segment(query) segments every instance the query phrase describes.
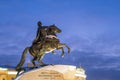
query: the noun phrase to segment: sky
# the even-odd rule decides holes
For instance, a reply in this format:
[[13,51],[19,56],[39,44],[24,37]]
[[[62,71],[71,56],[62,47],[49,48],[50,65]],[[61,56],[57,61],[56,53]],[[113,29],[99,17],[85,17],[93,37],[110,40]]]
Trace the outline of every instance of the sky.
[[[60,39],[61,43],[66,43],[71,49],[71,53],[69,54],[68,55],[67,50],[65,47],[65,54],[64,58],[61,57],[61,53],[59,50],[56,55],[50,54],[45,55],[44,59],[42,60],[46,63],[73,65],[74,65],[78,67],[82,66],[85,70],[87,75],[87,80],[119,80],[120,78],[119,74],[120,74],[120,36],[120,1],[118,0],[0,0],[0,54],[0,65],[4,65],[8,64],[12,66],[16,66],[21,58],[22,52],[24,48],[30,46],[36,35],[37,27],[37,22],[40,21],[45,25],[50,25],[54,24],[62,30],[62,33],[57,34],[59,39]],[[31,60],[33,58],[29,55],[27,55],[27,58],[25,64]]]

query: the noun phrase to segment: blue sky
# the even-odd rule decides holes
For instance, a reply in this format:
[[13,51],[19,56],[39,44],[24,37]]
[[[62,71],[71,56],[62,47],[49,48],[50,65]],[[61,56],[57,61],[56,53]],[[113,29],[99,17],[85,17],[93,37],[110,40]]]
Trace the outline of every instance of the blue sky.
[[[37,27],[37,23],[39,20],[42,21],[43,25],[49,25],[54,24],[59,27],[62,31],[62,33],[58,35],[62,43],[67,43],[71,48],[71,54],[66,54],[64,58],[60,58],[60,53],[53,55],[49,54],[45,56],[44,60],[46,63],[65,64],[69,64],[78,66],[82,65],[86,71],[87,77],[88,75],[87,80],[119,80],[120,78],[119,73],[120,75],[120,63],[119,65],[120,59],[120,6],[120,1],[118,0],[9,0],[1,0],[0,3],[0,57],[1,59],[0,64],[2,65],[9,64],[13,66],[15,66],[19,61],[21,54],[25,47],[30,46],[32,42],[36,35]],[[31,58],[29,54],[28,57],[27,61],[30,61]],[[50,59],[51,61],[48,60]]]

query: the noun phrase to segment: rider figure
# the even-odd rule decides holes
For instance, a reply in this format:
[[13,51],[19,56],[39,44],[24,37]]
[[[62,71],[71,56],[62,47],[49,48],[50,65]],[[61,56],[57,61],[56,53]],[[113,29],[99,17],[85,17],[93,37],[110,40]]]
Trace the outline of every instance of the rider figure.
[[[37,24],[38,26],[37,33],[36,37],[33,42],[33,45],[38,43],[42,41],[43,44],[46,39],[48,40],[46,41],[53,41],[51,42],[59,41],[59,40],[56,35],[57,34],[51,35],[50,35],[52,31],[50,33],[49,26],[42,26],[42,24],[39,20]],[[49,31],[48,32],[48,30],[49,30]]]
[[46,31],[48,27],[49,26],[42,26],[42,23],[39,21],[37,24],[38,26],[36,38],[34,39],[33,44],[37,44],[39,42],[44,41],[44,40],[47,35],[47,31]]

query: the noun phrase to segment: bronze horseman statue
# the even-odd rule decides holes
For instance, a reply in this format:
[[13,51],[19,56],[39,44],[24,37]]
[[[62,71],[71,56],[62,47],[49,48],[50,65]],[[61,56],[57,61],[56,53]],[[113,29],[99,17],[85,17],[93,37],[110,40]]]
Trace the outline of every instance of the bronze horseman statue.
[[64,55],[64,50],[63,48],[64,46],[68,48],[68,53],[70,53],[70,49],[66,44],[60,43],[60,42],[57,36],[56,35],[57,33],[61,33],[61,31],[58,27],[54,25],[46,26],[42,26],[42,23],[40,21],[36,24],[38,24],[38,28],[36,37],[33,42],[31,46],[30,47],[26,47],[23,52],[21,59],[19,63],[16,67],[16,69],[18,72],[18,73],[22,70],[24,70],[22,67],[25,61],[27,52],[29,52],[33,57],[32,61],[33,67],[33,68],[36,67],[35,61],[37,61],[41,64],[38,65],[43,66],[47,65],[46,64],[42,62],[42,59],[46,53],[50,53],[50,52],[54,53],[54,50],[60,50],[61,48],[62,52],[62,58]]

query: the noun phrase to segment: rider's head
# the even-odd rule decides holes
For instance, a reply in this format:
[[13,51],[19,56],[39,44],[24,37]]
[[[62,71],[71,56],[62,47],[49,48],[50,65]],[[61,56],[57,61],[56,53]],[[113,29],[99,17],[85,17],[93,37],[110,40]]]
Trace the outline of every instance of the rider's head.
[[42,24],[39,20],[37,24],[39,27],[42,26]]

